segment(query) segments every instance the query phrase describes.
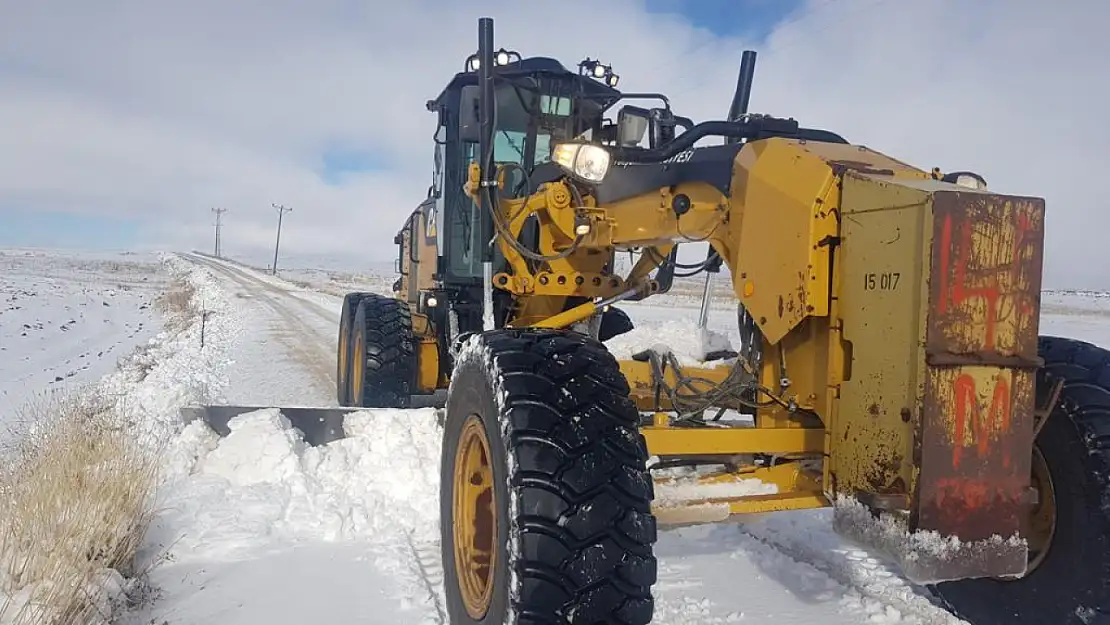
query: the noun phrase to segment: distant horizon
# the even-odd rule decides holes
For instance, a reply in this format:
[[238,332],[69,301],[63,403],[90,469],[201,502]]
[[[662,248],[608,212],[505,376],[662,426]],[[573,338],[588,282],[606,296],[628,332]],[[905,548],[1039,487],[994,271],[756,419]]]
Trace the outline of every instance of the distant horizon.
[[[395,275],[393,261],[364,259],[360,260],[342,256],[332,256],[325,254],[290,253],[279,255],[279,272],[284,271],[333,271],[357,274],[362,270],[368,270],[377,277]],[[179,249],[140,248],[128,249],[59,247],[0,245],[0,254],[23,251],[35,252],[81,254],[126,254],[199,253],[212,255],[212,250],[196,249],[185,250]],[[221,258],[247,265],[260,270],[268,270],[272,266],[272,251],[269,256],[259,253],[223,254]],[[1072,287],[1068,288],[1046,286],[1041,288],[1041,293],[1064,293],[1110,295],[1110,289]],[[683,281],[699,281],[703,279],[701,275],[690,278],[682,278]],[[728,275],[727,267],[722,267],[722,275]],[[347,264],[344,258],[348,258],[351,264]]]

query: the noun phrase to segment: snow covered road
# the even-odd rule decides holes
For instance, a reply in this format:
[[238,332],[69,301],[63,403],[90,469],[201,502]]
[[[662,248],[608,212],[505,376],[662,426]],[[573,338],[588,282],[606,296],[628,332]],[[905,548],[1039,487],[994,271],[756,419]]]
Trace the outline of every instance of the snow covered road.
[[249,405],[296,405],[335,406],[335,343],[340,311],[341,298],[319,293],[308,292],[289,283],[231,264],[192,254],[187,259],[208,269],[219,279],[228,297],[236,302],[237,312],[243,319],[246,335],[230,356],[235,365],[228,380],[226,402]]

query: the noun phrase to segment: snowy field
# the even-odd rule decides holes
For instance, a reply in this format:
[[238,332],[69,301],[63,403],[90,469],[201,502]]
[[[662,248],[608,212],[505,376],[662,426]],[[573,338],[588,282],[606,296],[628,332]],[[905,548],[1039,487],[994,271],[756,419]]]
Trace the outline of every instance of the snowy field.
[[[1,252],[0,365],[5,416],[26,399],[62,383],[96,382],[129,400],[130,409],[142,417],[135,436],[160,445],[164,467],[159,513],[139,559],[150,586],[119,619],[128,625],[223,625],[319,623],[443,624],[444,620],[438,542],[439,429],[433,408],[363,411],[348,419],[348,438],[323,447],[306,448],[275,410],[259,411],[236,420],[230,437],[219,439],[199,423],[183,426],[176,409],[189,402],[334,406],[334,343],[339,314],[338,285],[363,284],[388,293],[388,278],[290,276],[289,280],[239,265],[193,256],[80,255],[9,250]],[[830,512],[822,510],[761,515],[738,523],[661,532],[657,546],[660,565],[655,622],[660,625],[742,623],[806,625],[891,624],[951,625],[960,624],[885,564],[845,543],[831,531]],[[1110,345],[1110,299],[1096,294],[1047,294],[1042,331]],[[618,354],[655,343],[688,344],[698,308],[675,297],[664,306],[635,304],[624,307],[641,329],[610,344]],[[175,275],[189,279],[207,312],[202,347],[199,323],[180,332],[165,333],[150,302]],[[735,341],[733,311],[724,305],[714,310],[710,327]],[[143,375],[134,375],[134,361],[116,365],[116,359],[142,345],[149,358]]]
[[96,380],[115,369],[118,358],[131,352],[155,336],[161,319],[152,306],[154,298],[166,288],[167,278],[156,255],[108,252],[75,254],[26,249],[0,249],[0,428],[29,401],[38,401],[50,390],[68,388]]

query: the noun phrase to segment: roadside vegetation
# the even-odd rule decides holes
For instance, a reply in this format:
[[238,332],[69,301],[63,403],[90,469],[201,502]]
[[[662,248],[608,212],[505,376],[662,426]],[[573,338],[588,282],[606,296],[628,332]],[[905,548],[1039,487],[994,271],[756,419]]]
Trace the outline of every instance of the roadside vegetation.
[[[146,596],[142,572],[134,569],[135,558],[156,511],[159,461],[157,452],[136,441],[119,399],[92,386],[41,397],[4,422],[15,424],[7,446],[0,450],[0,625],[101,625],[112,622],[119,609]],[[156,303],[165,316],[166,329],[173,334],[188,326],[200,313],[191,284],[176,280]]]

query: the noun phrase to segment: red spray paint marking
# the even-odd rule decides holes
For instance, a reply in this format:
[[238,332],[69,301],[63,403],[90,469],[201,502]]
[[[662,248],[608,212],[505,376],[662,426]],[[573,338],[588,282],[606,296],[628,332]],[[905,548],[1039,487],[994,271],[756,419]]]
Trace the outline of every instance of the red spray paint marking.
[[[1020,261],[1028,233],[1033,228],[1029,216],[1022,212],[1016,212],[1014,216],[1015,236],[1009,262],[996,268],[985,277],[986,285],[969,289],[967,273],[971,255],[972,229],[971,219],[966,217],[960,220],[958,249],[954,261],[951,257],[953,230],[952,214],[946,214],[942,226],[940,256],[940,295],[937,305],[937,314],[945,314],[948,310],[950,297],[953,307],[957,307],[967,300],[977,297],[983,298],[986,302],[985,335],[982,349],[991,350],[995,348],[999,301],[1004,294],[999,283],[998,274],[1004,272],[1010,273],[1010,285],[1016,284],[1021,265]],[[1032,304],[1024,296],[1020,305],[1022,314],[1032,314]],[[954,263],[956,268],[950,285],[949,279]],[[1011,294],[1021,296],[1027,295],[1018,290]]]
[[[1011,425],[1012,407],[1010,385],[1003,375],[996,376],[991,402],[984,415],[979,404],[975,378],[965,373],[956,378],[953,383],[953,394],[955,405],[955,423],[952,467],[959,468],[964,446],[965,433],[970,425],[974,434],[977,451],[980,458],[987,456],[990,450],[990,433],[993,426],[998,426],[1003,431],[1009,431]],[[1011,461],[1010,450],[1008,446],[1003,449],[1003,466],[1008,469]]]

